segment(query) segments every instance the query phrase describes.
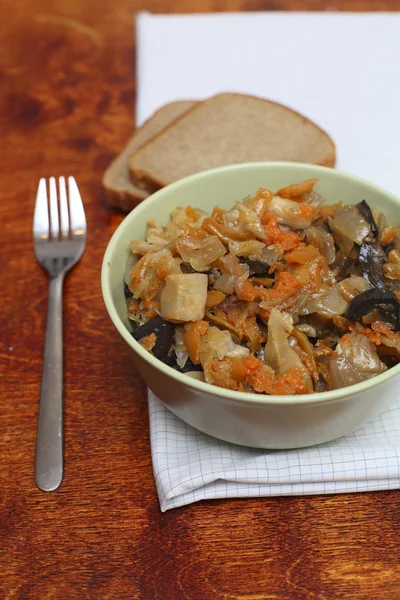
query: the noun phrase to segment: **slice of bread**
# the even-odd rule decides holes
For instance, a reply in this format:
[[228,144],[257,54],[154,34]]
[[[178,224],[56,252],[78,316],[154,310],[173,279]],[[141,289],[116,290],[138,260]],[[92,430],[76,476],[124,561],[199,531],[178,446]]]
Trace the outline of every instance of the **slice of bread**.
[[295,161],[330,166],[335,165],[335,145],[327,133],[305,117],[282,105],[256,97],[232,93],[222,93],[195,105],[133,153],[128,161],[132,180],[140,187],[152,192],[166,185],[191,174],[211,168],[225,165],[258,161]]
[[140,127],[133,134],[122,151],[110,165],[104,174],[102,182],[108,204],[124,211],[129,211],[139,202],[149,196],[149,192],[139,188],[132,182],[130,178],[128,165],[129,157],[145,143],[156,135],[168,125],[196,104],[194,101],[176,101],[164,106],[157,111]]

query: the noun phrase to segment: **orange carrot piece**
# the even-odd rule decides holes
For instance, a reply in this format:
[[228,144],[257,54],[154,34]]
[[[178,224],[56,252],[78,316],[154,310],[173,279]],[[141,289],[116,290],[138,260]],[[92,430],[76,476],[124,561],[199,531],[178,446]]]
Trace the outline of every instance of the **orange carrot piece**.
[[218,290],[211,290],[207,292],[206,308],[213,308],[219,305],[225,298],[225,294],[222,292]]
[[278,225],[276,216],[267,212],[261,220],[265,231],[269,239],[269,243],[278,245],[285,251],[290,251],[304,244],[298,234],[292,231],[287,232],[282,230]]
[[319,252],[317,248],[311,244],[307,246],[303,246],[296,249],[285,255],[285,260],[289,263],[293,263],[304,264],[312,260],[318,256]]
[[318,182],[318,179],[309,179],[302,182],[290,185],[285,187],[278,190],[277,195],[283,198],[291,199],[300,197],[304,194],[310,193],[313,189],[314,185]]
[[183,337],[185,345],[189,355],[190,360],[196,365],[200,363],[199,353],[200,347],[200,343],[201,339],[199,331],[195,329],[191,329],[184,332],[184,337]]
[[245,370],[244,366],[243,359],[236,358],[238,359],[232,359],[231,374],[232,377],[235,381],[240,382],[244,381],[245,377]]

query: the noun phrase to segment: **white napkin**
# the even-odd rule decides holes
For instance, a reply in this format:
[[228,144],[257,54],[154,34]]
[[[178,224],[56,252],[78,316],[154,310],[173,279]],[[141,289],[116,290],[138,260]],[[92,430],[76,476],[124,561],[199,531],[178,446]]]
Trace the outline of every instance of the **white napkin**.
[[[156,109],[167,102],[179,99],[200,99],[222,91],[237,91],[261,96],[280,102],[306,115],[330,133],[337,145],[338,157],[337,167],[373,181],[400,195],[399,158],[400,120],[400,72],[397,59],[400,55],[400,14],[266,13],[157,16],[141,13],[137,18],[138,66],[137,120],[139,125]],[[220,441],[199,432],[178,419],[149,391],[150,426],[153,468],[162,511],[203,499],[350,492],[400,488],[400,403],[360,430],[339,440],[308,449],[272,452],[240,447]]]
[[394,489],[400,488],[400,401],[373,421],[352,434],[332,442],[304,449],[284,451],[268,451],[243,447],[221,441],[200,432],[183,422],[169,411],[149,389],[149,412],[153,468],[160,505],[162,511],[205,499],[240,497],[256,497],[342,493]]

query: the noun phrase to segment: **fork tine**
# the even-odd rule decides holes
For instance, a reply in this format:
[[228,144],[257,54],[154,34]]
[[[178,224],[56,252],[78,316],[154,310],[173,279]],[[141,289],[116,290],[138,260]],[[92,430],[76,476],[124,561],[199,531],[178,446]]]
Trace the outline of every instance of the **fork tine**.
[[60,194],[59,198],[60,210],[60,223],[61,235],[62,239],[68,239],[69,235],[69,220],[68,205],[66,187],[65,179],[62,175],[59,179],[59,190]]
[[35,239],[39,240],[41,239],[45,241],[49,239],[49,217],[47,197],[46,181],[45,178],[41,178],[39,182],[36,199],[34,214],[33,230]]
[[68,179],[69,201],[70,217],[72,239],[82,239],[86,234],[86,223],[85,214],[82,201],[77,184],[74,178],[70,176]]
[[59,220],[58,205],[57,194],[56,181],[54,177],[50,177],[49,181],[50,201],[50,221],[52,238],[56,240],[59,236]]

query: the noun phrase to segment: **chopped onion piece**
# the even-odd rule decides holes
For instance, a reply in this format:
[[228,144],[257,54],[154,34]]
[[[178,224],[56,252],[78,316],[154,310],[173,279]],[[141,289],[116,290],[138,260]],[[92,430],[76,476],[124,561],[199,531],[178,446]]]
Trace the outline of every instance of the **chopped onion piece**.
[[216,235],[205,235],[201,236],[194,230],[190,230],[182,235],[177,242],[176,245],[178,251],[184,261],[190,263],[193,268],[197,271],[207,271],[210,264],[219,258],[223,257],[226,253],[225,247]]
[[128,287],[131,285],[132,281],[132,275],[135,267],[139,259],[140,258],[136,255],[130,253],[125,266],[124,278],[124,282],[128,285]]
[[214,326],[208,327],[208,329],[206,334],[201,338],[200,355],[200,362],[204,365],[212,355],[221,360],[225,357],[232,358],[244,358],[250,354],[250,350],[233,342],[230,332],[225,330],[221,330]]
[[329,287],[328,285],[324,284],[321,288],[320,292],[312,297],[312,299],[308,301],[302,309],[300,314],[305,315],[313,313],[318,313],[325,316],[341,315],[344,314],[347,309],[348,305],[343,299],[336,285]]
[[175,351],[178,366],[182,369],[185,365],[189,356],[184,342],[184,327],[179,325],[175,327],[174,337],[174,341]]
[[329,219],[329,223],[332,230],[338,231],[351,241],[360,245],[370,233],[371,229],[370,225],[361,215],[355,206],[343,206],[335,215],[333,219]]
[[301,323],[296,325],[296,328],[304,333],[309,337],[313,338],[317,337],[317,333],[315,327],[307,323]]
[[333,263],[336,256],[336,252],[334,240],[332,235],[328,232],[320,227],[309,227],[305,232],[307,242],[313,245],[319,249],[321,253],[325,258],[328,264],[329,265]]
[[303,364],[299,356],[290,346],[288,337],[293,328],[293,322],[290,316],[284,314],[274,308],[271,312],[268,323],[268,340],[265,349],[265,362],[279,374],[284,373],[292,368],[297,368],[302,370],[312,390],[312,383],[311,378],[307,370]]
[[335,352],[329,363],[329,369],[334,389],[340,388],[355,384],[373,377],[378,374],[387,370],[386,366],[378,357],[375,346],[364,335],[355,333],[343,336],[337,345]]
[[236,279],[234,275],[223,274],[219,277],[218,277],[214,284],[213,288],[222,292],[227,295],[233,294]]
[[[312,218],[304,218],[302,215],[302,205],[298,202],[276,196],[274,196],[268,206],[268,211],[275,215],[277,218],[278,223],[291,227],[294,229],[305,229],[311,226]],[[310,204],[305,206],[311,208]]]
[[158,273],[161,268],[165,274],[165,278],[169,274],[179,274],[181,271],[179,264],[173,257],[171,252],[165,248],[157,252],[146,253],[137,263],[134,269],[131,282],[129,286],[135,298],[141,298],[150,297],[151,290],[160,288],[163,283]]
[[267,235],[263,227],[260,222],[258,214],[247,205],[237,201],[237,206],[239,213],[239,223],[242,229],[249,232],[253,234],[260,239],[266,239]]
[[248,257],[251,255],[258,255],[262,253],[265,248],[265,244],[257,240],[250,240],[241,242],[232,240],[233,241],[229,241],[229,250],[230,254],[237,256],[244,257]]

